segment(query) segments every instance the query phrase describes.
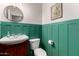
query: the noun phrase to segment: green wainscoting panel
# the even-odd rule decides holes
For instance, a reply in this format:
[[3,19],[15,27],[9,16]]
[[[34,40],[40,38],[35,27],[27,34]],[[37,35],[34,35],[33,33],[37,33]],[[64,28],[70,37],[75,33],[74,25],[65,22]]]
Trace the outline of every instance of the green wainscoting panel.
[[48,39],[48,35],[51,35],[47,33],[48,31],[48,25],[43,26],[45,27],[42,26],[42,41],[41,39],[43,47],[46,51],[47,52],[47,56],[49,54],[49,50]]
[[30,25],[29,30],[30,38],[39,38],[40,37],[38,33],[40,33],[40,27],[37,25]]
[[[52,31],[51,27],[52,29],[51,24],[48,24],[48,32],[47,30],[48,38],[46,39],[51,40],[52,40],[52,37],[51,32],[52,32],[51,29]],[[52,48],[54,47],[48,44],[49,48],[48,46],[49,49],[48,52],[49,50],[48,55],[51,56],[52,56],[53,52],[53,49]]]
[[1,22],[0,28],[1,26],[1,32],[0,30],[1,34],[1,37],[6,36],[8,32],[12,35],[13,34],[25,34],[29,36],[29,40],[31,38],[39,38],[40,37],[39,33],[40,35],[40,31],[41,25],[33,24],[28,24],[22,23],[8,22]]
[[68,33],[69,37],[68,35],[69,45],[69,55],[74,56],[79,56],[79,22],[74,23],[76,22],[71,22],[73,23],[69,23],[68,26]]
[[[42,28],[42,39],[41,40],[42,46],[46,51],[49,57],[50,56],[79,56],[79,19],[72,19],[74,20],[60,22],[48,24],[43,25]],[[50,39],[54,41],[55,45],[53,46],[48,45],[48,40],[50,40]]]
[[59,56],[67,56],[68,55],[67,51],[68,53],[68,47],[67,49],[68,44],[67,35],[68,31],[67,30],[67,25],[64,23],[60,23],[59,26]]
[[[42,43],[43,47],[46,51],[48,55],[49,56],[53,56],[53,55],[57,56],[58,54],[58,25],[56,24],[47,24],[43,26],[42,29]],[[55,46],[52,46],[48,44],[48,40],[52,40],[56,43]]]
[[[34,38],[40,38],[41,39],[40,44],[41,42],[40,47],[41,47],[46,50],[48,56],[79,56],[79,19],[75,19],[73,20],[60,22],[48,24],[41,25],[33,24],[18,23],[10,22],[0,22],[0,38],[7,35],[8,32],[10,32],[10,34],[25,34],[29,36],[29,39]],[[48,44],[48,40],[53,40],[55,44],[52,46]]]
[[58,37],[59,33],[59,29],[58,24],[55,24],[55,23],[51,25],[52,29],[51,27],[51,37],[53,38],[51,38],[54,42],[55,44],[52,49],[53,49],[53,53],[52,51],[53,55],[54,56],[58,56],[59,52],[58,50],[59,48],[58,49],[59,45],[58,47],[59,43],[59,35]]
[[[0,27],[0,39],[1,37],[1,26]],[[1,21],[0,24],[1,25]]]

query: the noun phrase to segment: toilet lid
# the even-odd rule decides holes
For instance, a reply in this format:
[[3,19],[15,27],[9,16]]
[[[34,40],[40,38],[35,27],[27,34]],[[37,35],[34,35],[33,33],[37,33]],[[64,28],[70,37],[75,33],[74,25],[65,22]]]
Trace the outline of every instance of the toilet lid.
[[45,51],[46,50],[41,49],[43,48],[37,48],[39,49],[34,49],[34,52],[35,56],[46,56],[47,55]]

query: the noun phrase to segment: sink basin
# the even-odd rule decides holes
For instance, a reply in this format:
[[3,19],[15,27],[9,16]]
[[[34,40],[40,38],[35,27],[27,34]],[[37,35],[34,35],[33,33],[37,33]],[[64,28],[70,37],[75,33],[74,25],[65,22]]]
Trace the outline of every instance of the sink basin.
[[27,41],[29,37],[25,35],[17,35],[16,37],[12,36],[7,37],[7,36],[4,37],[0,39],[0,44],[8,44],[6,45],[18,44],[24,42],[26,39]]

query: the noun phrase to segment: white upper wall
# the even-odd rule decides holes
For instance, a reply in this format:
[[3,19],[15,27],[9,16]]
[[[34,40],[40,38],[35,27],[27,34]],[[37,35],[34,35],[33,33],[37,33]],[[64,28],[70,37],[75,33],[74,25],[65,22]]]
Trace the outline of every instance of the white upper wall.
[[63,18],[62,18],[55,20],[51,20],[51,6],[52,6],[56,3],[42,3],[44,4],[40,3],[21,3],[23,4],[19,3],[9,3],[5,4],[0,4],[0,21],[6,21],[11,22],[5,18],[7,17],[4,17],[4,13],[3,12],[5,7],[9,5],[13,5],[16,6],[21,9],[24,15],[24,17],[22,21],[19,23],[24,23],[37,24],[45,24],[59,22],[63,21],[70,20],[74,19],[79,18],[79,3],[63,3]]
[[6,21],[11,22],[7,19],[5,18],[7,17],[5,17],[3,12],[5,7],[9,5],[13,5],[16,6],[21,9],[24,15],[24,17],[22,21],[20,21],[20,23],[24,23],[37,24],[42,24],[42,4],[40,3],[21,3],[23,4],[19,3],[9,3],[5,4],[0,4],[0,21]]
[[52,4],[54,3],[45,3],[41,5],[43,6],[42,9],[42,24],[52,23],[64,21],[69,20],[75,19],[79,18],[79,3],[63,3],[63,18],[62,18],[55,20],[51,20],[51,6],[52,6],[56,3]]

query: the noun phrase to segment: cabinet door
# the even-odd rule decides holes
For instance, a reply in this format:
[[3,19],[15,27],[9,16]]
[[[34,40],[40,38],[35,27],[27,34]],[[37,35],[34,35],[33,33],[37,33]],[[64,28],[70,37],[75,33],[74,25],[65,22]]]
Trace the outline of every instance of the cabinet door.
[[9,48],[5,50],[6,55],[11,56],[16,56],[17,54],[16,47],[11,47],[13,48]]
[[18,46],[17,51],[17,56],[26,56],[27,54],[26,46]]
[[28,56],[29,54],[29,41],[24,42],[21,46],[20,44],[17,48],[17,56]]

